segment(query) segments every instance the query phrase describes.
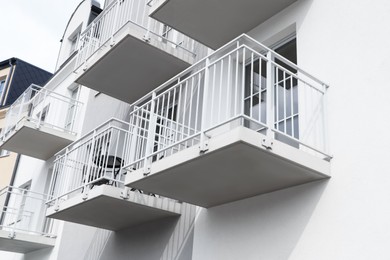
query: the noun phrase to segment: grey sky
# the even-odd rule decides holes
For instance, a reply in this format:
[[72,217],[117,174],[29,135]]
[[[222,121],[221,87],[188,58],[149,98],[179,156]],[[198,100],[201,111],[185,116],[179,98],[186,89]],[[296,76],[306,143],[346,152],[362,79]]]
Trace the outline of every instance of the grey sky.
[[81,0],[0,0],[1,16],[0,30],[2,33],[0,44],[0,61],[13,57],[19,58],[51,72],[54,71],[61,38],[66,25],[70,16]]

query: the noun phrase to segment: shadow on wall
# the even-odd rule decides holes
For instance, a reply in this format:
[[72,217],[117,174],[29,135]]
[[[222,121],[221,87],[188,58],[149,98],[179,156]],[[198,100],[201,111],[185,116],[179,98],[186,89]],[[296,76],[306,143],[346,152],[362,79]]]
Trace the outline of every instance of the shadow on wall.
[[145,260],[160,259],[161,255],[163,255],[165,248],[168,243],[178,221],[178,217],[171,217],[130,228],[112,233],[108,241],[100,258],[102,260],[110,260],[114,259],[119,260]]
[[299,241],[301,236],[310,220],[315,209],[327,185],[328,181],[319,181],[271,193],[235,202],[206,210],[202,210],[196,222],[193,252],[193,256],[192,260],[222,259],[227,260],[232,259],[243,259],[247,260],[256,259],[288,259]]

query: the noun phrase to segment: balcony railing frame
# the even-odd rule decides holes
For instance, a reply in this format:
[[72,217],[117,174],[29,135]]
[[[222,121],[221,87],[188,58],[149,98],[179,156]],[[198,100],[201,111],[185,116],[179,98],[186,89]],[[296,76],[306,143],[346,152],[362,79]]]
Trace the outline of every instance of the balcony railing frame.
[[[43,213],[46,208],[45,202],[48,200],[49,196],[45,194],[25,189],[12,186],[8,186],[0,190],[0,198],[2,210],[0,220],[0,229],[3,230],[9,231],[9,237],[14,239],[16,232],[55,238],[56,236],[57,223],[53,220],[45,217]],[[22,228],[17,226],[22,223]],[[24,207],[31,208],[33,209],[28,210]],[[28,223],[25,222],[27,218]]]
[[[4,142],[17,130],[17,126],[24,120],[26,120],[33,123],[38,130],[42,126],[43,126],[73,135],[77,135],[79,114],[83,103],[70,97],[67,97],[54,91],[33,84],[8,108],[5,120],[5,126],[1,133],[0,142]],[[65,119],[63,126],[56,123],[50,123],[50,120],[46,121],[42,119],[42,113],[45,113],[45,108],[49,109],[48,114],[56,113],[59,116],[64,114],[63,108],[68,109],[73,106],[74,110],[72,113],[71,118],[66,118],[72,122],[69,128],[65,125],[67,123]],[[34,111],[37,107],[39,111]],[[34,114],[34,112],[38,112],[38,114]],[[35,115],[38,118],[34,118]]]
[[75,69],[83,65],[87,66],[87,61],[102,47],[108,45],[113,46],[115,43],[115,35],[124,27],[130,23],[144,31],[143,41],[150,42],[151,34],[160,41],[166,44],[170,44],[175,48],[181,49],[186,53],[198,59],[198,60],[206,55],[208,48],[185,35],[173,29],[170,29],[171,35],[175,34],[175,39],[166,36],[162,29],[165,25],[149,16],[149,6],[146,0],[115,0],[110,3],[80,35],[78,42],[78,56]]
[[[74,193],[82,193],[85,200],[88,196],[88,192],[96,185],[107,184],[119,187],[124,187],[122,159],[125,159],[125,147],[120,148],[121,142],[127,143],[129,124],[126,122],[118,119],[112,118],[103,123],[88,133],[56,154],[56,158],[54,164],[53,175],[49,189],[51,197],[45,202],[50,206],[56,205],[56,207]],[[120,166],[114,164],[111,162],[119,162]]]
[[[185,143],[184,147],[189,147],[188,140],[195,140],[201,152],[207,151],[208,139],[211,137],[209,133],[222,126],[237,120],[243,125],[245,121],[259,125],[259,129],[266,130],[266,136],[268,140],[275,139],[275,135],[282,135],[299,147],[326,160],[331,160],[328,147],[326,125],[326,103],[325,96],[329,85],[321,81],[282,56],[250,37],[244,34],[230,42],[165,83],[134,103],[134,108],[129,117],[138,117],[147,110],[151,118],[155,116],[155,107],[157,102],[165,102],[162,97],[174,89],[184,85],[194,87],[194,78],[202,73],[203,99],[202,107],[199,107],[199,96],[197,100],[196,109],[192,117],[196,120],[200,117],[202,122],[199,127],[195,121],[197,127],[195,132],[160,149],[152,151],[155,144],[156,133],[155,128],[152,124],[143,138],[146,142],[139,150],[145,151],[143,155],[134,160],[127,159],[131,162],[124,167],[130,171],[144,167],[144,175],[148,174],[150,170],[151,158],[156,156],[178,145]],[[273,102],[267,102],[266,114],[266,121],[259,121],[244,112],[244,105],[242,111],[234,116],[219,121],[210,126],[206,126],[207,114],[211,112],[208,108],[216,106],[212,102],[218,102],[218,97],[214,95],[215,88],[220,88],[219,95],[221,96],[222,83],[217,87],[215,81],[222,80],[223,74],[216,75],[212,68],[219,63],[223,65],[224,59],[232,59],[233,55],[237,55],[236,59],[237,65],[239,58],[242,64],[248,63],[253,68],[255,59],[264,61],[267,67],[266,86],[266,99]],[[298,115],[298,113],[294,113],[292,108],[290,119],[286,115],[286,107],[289,101],[291,106],[294,100],[292,90],[287,100],[286,89],[288,84],[292,85],[293,81],[298,82],[300,88],[310,89],[319,101],[321,113],[315,115],[321,118],[321,129],[315,129],[322,132],[321,139],[321,148],[294,136],[294,127],[292,126],[292,133],[288,134],[285,126],[283,130],[278,126],[283,120],[285,125],[290,120]],[[275,98],[281,95],[277,87],[282,87],[285,97],[279,97],[282,101],[283,106],[284,118],[280,119],[276,114],[280,104],[275,105]],[[236,85],[240,83],[241,97],[245,96],[245,80],[243,76]],[[275,61],[280,61],[297,71],[295,73]],[[236,75],[240,73],[244,76],[246,65],[243,64],[241,73],[236,70]],[[227,85],[232,84],[228,78]],[[279,81],[280,74],[284,77]],[[234,102],[237,107],[237,97]],[[198,85],[201,80],[198,76]],[[211,78],[215,82],[209,82]],[[253,86],[253,78],[250,84]],[[156,119],[150,119],[154,123]],[[219,75],[221,79],[216,79]],[[302,100],[297,102],[306,102]],[[129,123],[133,125],[134,121]],[[244,57],[247,52],[248,56]]]
[[[242,35],[171,79],[133,104],[128,122],[112,119],[104,123],[57,154],[54,173],[50,190],[53,197],[48,203],[52,205],[64,200],[74,192],[78,191],[85,194],[85,198],[92,182],[80,179],[80,168],[76,171],[72,166],[76,160],[87,169],[88,175],[94,167],[93,159],[96,155],[94,145],[98,144],[106,132],[115,129],[123,133],[121,141],[123,145],[119,153],[115,152],[113,156],[125,159],[121,169],[124,173],[140,170],[146,175],[150,174],[151,164],[191,147],[199,147],[199,153],[207,152],[210,138],[231,130],[239,125],[263,134],[261,142],[268,149],[272,149],[272,140],[279,140],[327,161],[331,158],[327,150],[326,127],[326,103],[325,98],[328,85],[319,80],[265,46],[246,35]],[[69,186],[69,179],[77,177],[66,177],[68,183],[58,181],[56,174],[79,175],[77,185]],[[125,183],[119,178],[113,179],[108,178],[114,185],[121,186]],[[281,65],[280,61],[292,68],[295,72]],[[54,192],[55,186],[62,187],[60,192]],[[118,140],[114,143],[110,141],[108,145],[117,145]],[[114,123],[119,123],[122,127],[115,127]],[[296,123],[300,128],[294,129]],[[246,99],[249,104],[246,109]],[[69,167],[68,172],[63,168]],[[254,109],[257,101],[258,106]],[[81,152],[82,156],[76,154]]]

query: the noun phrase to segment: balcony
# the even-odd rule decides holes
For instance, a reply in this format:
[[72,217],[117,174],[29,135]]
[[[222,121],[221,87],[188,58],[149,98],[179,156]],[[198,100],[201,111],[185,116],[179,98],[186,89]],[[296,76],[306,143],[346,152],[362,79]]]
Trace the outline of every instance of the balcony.
[[30,156],[38,159],[47,160],[60,150],[75,140],[78,121],[78,117],[82,104],[78,101],[47,89],[35,85],[31,85],[10,107],[7,112],[5,120],[5,126],[2,131],[0,139],[0,149],[3,149]]
[[206,0],[150,0],[152,6],[150,12],[151,17],[166,24],[179,31],[184,33],[211,48],[216,49],[243,33],[247,32],[284,9],[297,0],[239,0],[212,1]]
[[329,178],[330,170],[330,157],[328,153],[326,136],[326,85],[294,64],[246,35],[242,35],[206,58],[184,71],[161,86],[138,106],[130,113],[130,130],[129,145],[125,168],[129,172],[126,176],[125,184],[131,187],[204,207],[210,207],[310,182]]
[[124,158],[128,152],[129,132],[129,124],[113,118],[69,146],[59,153],[55,161],[54,172],[50,190],[51,198],[48,202],[47,216],[52,218],[96,227],[115,231],[163,218],[179,216],[181,211],[181,203],[137,190],[124,187],[124,177],[126,173],[123,169],[125,162]]
[[90,88],[126,102],[132,103],[162,83],[175,75],[206,55],[208,49],[194,40],[149,17],[149,7],[144,0],[116,0],[111,2],[96,19],[86,29],[81,35],[78,44],[78,55],[76,64],[77,82]]
[[28,253],[37,250],[47,248],[54,247],[55,243],[55,231],[58,225],[52,220],[46,219],[43,212],[45,208],[46,195],[15,187],[6,187],[0,191],[0,205],[2,209],[0,219],[0,250],[19,253]]

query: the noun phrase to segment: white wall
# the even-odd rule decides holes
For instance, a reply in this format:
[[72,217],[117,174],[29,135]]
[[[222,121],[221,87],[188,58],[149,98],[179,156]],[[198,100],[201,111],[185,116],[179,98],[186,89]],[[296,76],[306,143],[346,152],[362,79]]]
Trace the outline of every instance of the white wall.
[[86,27],[87,27],[88,23],[89,15],[91,10],[91,6],[92,0],[83,0],[85,1],[80,0],[81,5],[74,11],[73,17],[69,17],[70,19],[64,32],[61,46],[58,58],[57,66],[56,70],[66,61],[71,54],[71,39],[79,32],[83,32]]
[[298,65],[317,76],[332,87],[328,90],[330,143],[332,153],[334,157],[332,161],[332,178],[328,181],[309,184],[233,203],[207,210],[203,210],[195,229],[193,260],[219,259],[389,259],[388,243],[390,236],[390,228],[388,224],[390,213],[387,199],[390,195],[388,165],[387,161],[390,150],[390,139],[388,132],[390,121],[384,119],[388,117],[390,110],[387,100],[390,95],[386,73],[390,69],[389,54],[390,37],[388,31],[390,2],[384,0],[368,1],[307,0],[300,1],[259,27],[249,33],[259,41],[265,41],[273,35],[295,23],[297,32],[298,56]]

